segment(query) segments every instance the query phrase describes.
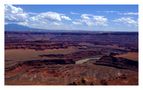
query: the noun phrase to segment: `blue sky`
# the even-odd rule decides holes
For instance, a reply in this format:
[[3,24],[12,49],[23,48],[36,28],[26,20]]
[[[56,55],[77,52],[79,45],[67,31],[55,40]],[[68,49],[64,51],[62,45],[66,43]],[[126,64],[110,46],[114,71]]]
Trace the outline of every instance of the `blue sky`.
[[138,31],[138,6],[136,5],[72,5],[68,4],[70,5],[5,5],[5,24],[18,24],[34,28],[54,30],[73,30],[100,31]]

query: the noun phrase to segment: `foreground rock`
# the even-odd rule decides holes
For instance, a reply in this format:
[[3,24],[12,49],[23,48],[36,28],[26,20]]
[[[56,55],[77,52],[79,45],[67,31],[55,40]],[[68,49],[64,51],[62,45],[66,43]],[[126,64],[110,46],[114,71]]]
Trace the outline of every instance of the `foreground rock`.
[[113,67],[121,69],[127,69],[135,71],[138,71],[138,61],[133,61],[128,59],[122,58],[118,58],[111,56],[104,56],[100,59],[98,60],[93,64],[100,65],[101,65]]
[[133,70],[116,68],[112,66],[102,65],[86,64],[52,64],[54,65],[47,64],[43,63],[45,62],[40,62],[36,63],[31,61],[30,63],[30,61],[15,65],[15,67],[7,69],[5,69],[5,84],[8,85],[138,85],[138,74],[137,72]]

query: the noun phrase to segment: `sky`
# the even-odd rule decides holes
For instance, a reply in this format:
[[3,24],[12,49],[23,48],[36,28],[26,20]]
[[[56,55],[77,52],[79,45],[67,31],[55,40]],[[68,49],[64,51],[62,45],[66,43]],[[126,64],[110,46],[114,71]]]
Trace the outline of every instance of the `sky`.
[[6,4],[5,7],[5,24],[16,24],[26,26],[32,28],[42,29],[49,30],[77,30],[96,31],[127,31],[131,32],[134,31],[138,31],[138,6],[136,5],[74,5],[70,4],[66,5],[45,5],[47,4],[37,5],[28,4],[22,5],[16,5]]

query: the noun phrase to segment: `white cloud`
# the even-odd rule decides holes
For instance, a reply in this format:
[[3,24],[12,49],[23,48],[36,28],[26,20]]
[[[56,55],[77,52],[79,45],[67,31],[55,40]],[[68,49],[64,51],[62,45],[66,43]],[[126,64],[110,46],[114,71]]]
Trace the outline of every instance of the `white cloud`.
[[90,14],[82,14],[81,17],[83,19],[88,19],[89,20],[91,18],[89,17],[93,15]]
[[108,11],[97,11],[95,12],[106,13],[118,13],[120,11],[114,11],[110,10]]
[[63,15],[62,14],[61,18],[66,20],[70,20],[72,19],[67,16]]
[[133,19],[132,17],[123,17],[113,20],[114,22],[123,23],[128,25],[132,25],[137,26],[138,22],[138,21]]
[[19,22],[25,21],[26,19],[30,20],[28,19],[36,21],[34,20],[37,20],[46,19],[50,21],[56,21],[67,20],[71,20],[71,18],[65,15],[60,13],[54,12],[49,11],[49,12],[38,13],[24,12],[22,8],[13,6],[14,5],[5,5],[5,17],[6,21]]
[[19,13],[23,13],[23,9],[22,9],[18,7],[14,7],[13,5],[7,4],[5,6],[5,10],[6,14],[8,12],[15,14]]
[[46,12],[39,13],[25,12],[24,12],[22,8],[11,5],[5,5],[5,23],[13,23],[22,25],[36,28],[39,27],[39,28],[43,28],[43,25],[49,27],[51,25],[62,25],[62,22],[66,21],[65,20],[69,21],[73,20],[72,19],[64,14],[50,11]]
[[88,26],[107,26],[108,19],[103,16],[99,16],[90,14],[82,14],[81,17],[81,19],[78,19],[72,23],[75,24],[86,24]]
[[51,21],[58,21],[67,20],[71,20],[71,18],[65,15],[60,13],[54,12],[49,11],[49,12],[40,13],[36,16],[34,16],[34,18],[41,19],[45,19]]
[[82,25],[82,23],[77,21],[73,21],[72,23],[76,25]]
[[61,25],[61,23],[55,22],[51,23],[54,25]]
[[47,19],[53,21],[61,21],[61,17],[59,13],[53,12],[43,12],[45,13],[41,13],[37,16],[44,19]]
[[10,5],[5,5],[5,19],[7,23],[7,21],[12,22],[20,22],[25,21],[28,17],[29,15],[22,10],[24,9]]
[[93,18],[96,23],[96,25],[101,25],[106,26],[107,24],[108,19],[103,16],[93,16]]
[[136,12],[127,12],[125,13],[120,13],[118,14],[125,15],[138,15],[138,13]]
[[[71,28],[78,29],[97,29],[105,28],[101,26],[110,26],[111,24],[116,22],[117,24],[124,25],[137,26],[138,23],[135,16],[134,18],[131,17],[124,17],[118,18],[114,20],[108,20],[108,18],[104,16],[97,15],[91,14],[82,14],[74,12],[70,12],[70,15],[74,17],[72,18],[63,13],[56,12],[50,11],[38,13],[32,12],[25,12],[22,8],[12,5],[5,5],[5,24],[14,23],[30,27],[34,28],[49,29],[73,29]],[[117,11],[100,11],[98,12],[106,13],[110,13],[115,14],[120,16],[119,13],[123,15],[139,15],[135,12],[127,12],[121,13]],[[110,21],[112,22],[107,22]]]
[[103,13],[112,14],[125,15],[129,15],[132,16],[130,15],[134,16],[138,15],[138,12],[127,12],[115,11],[97,11],[95,12]]
[[70,12],[70,14],[76,15],[80,14],[75,12]]

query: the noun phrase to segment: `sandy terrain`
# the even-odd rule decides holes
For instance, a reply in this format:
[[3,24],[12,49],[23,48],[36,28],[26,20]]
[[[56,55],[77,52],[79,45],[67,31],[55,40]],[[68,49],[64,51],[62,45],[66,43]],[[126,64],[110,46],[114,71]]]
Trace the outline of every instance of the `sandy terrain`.
[[136,52],[128,52],[128,53],[117,55],[114,56],[116,57],[120,57],[128,59],[137,61],[138,59],[138,53]]
[[39,55],[46,54],[67,54],[72,53],[77,51],[77,49],[72,47],[70,47],[66,49],[49,49],[36,51],[32,49],[13,49],[5,50],[5,56],[6,60],[29,60],[32,59],[30,60],[35,59],[47,59],[47,57],[39,57]]

